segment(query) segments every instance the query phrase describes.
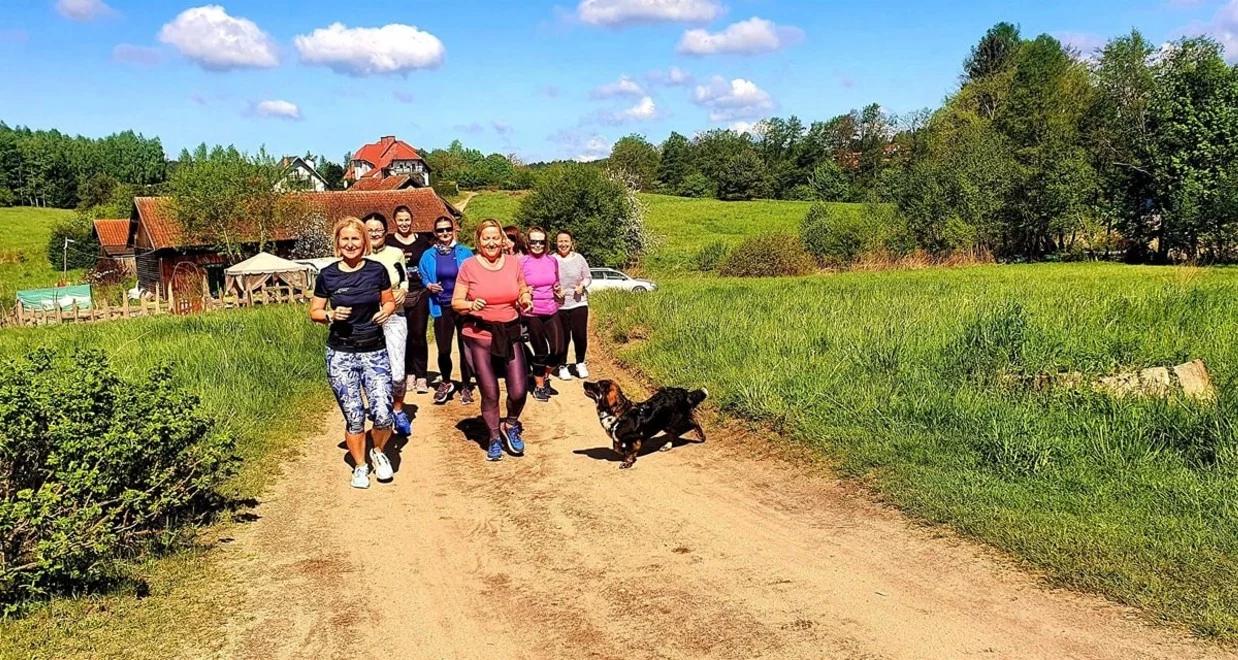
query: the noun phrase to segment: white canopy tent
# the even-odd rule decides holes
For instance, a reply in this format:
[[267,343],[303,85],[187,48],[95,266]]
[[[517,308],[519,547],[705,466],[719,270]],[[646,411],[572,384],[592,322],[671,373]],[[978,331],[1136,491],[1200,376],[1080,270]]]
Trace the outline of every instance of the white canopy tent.
[[288,260],[266,252],[261,252],[256,255],[232,266],[225,270],[225,292],[241,295],[253,292],[266,286],[287,285],[302,291],[308,290],[312,282],[311,275],[315,270],[309,265]]

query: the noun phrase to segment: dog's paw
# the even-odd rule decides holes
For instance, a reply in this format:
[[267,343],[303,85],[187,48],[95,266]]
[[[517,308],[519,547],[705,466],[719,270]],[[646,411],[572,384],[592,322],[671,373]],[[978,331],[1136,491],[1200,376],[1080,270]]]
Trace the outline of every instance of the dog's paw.
[[634,466],[634,461],[625,461],[620,464],[619,469],[628,469]]
[[673,441],[668,441],[661,446],[657,451],[662,452],[669,451],[673,446]]

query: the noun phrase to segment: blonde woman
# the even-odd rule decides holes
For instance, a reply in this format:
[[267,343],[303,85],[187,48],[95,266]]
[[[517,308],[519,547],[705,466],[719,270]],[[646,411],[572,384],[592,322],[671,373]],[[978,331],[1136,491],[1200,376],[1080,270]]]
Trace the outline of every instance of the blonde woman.
[[371,251],[364,224],[356,217],[346,217],[336,223],[333,230],[335,254],[340,260],[322,269],[316,280],[309,315],[312,321],[329,325],[326,352],[328,378],[346,422],[345,443],[355,464],[351,485],[355,488],[368,488],[370,467],[366,464],[365,445],[365,420],[368,415],[372,421],[373,448],[369,456],[376,476],[381,482],[393,479],[393,469],[383,451],[392,431],[392,384],[389,358],[386,350],[383,327],[395,310],[392,281],[387,268],[379,263],[365,258]]

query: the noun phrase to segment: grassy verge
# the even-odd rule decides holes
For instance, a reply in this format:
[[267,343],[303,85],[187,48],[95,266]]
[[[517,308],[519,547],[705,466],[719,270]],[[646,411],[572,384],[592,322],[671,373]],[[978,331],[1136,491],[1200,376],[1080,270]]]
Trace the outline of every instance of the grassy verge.
[[[661,383],[709,387],[724,412],[759,421],[827,453],[839,467],[919,518],[943,523],[1030,560],[1062,585],[1101,592],[1207,635],[1238,639],[1238,445],[1233,421],[1238,405],[1232,386],[1238,373],[1238,271],[1141,268],[1094,264],[1014,266],[835,275],[773,280],[667,279],[656,293],[639,296],[600,295],[593,305],[604,337],[619,344],[619,357]],[[1206,360],[1221,394],[1214,407],[1177,400],[1120,400],[1079,390],[1033,391],[1004,383],[999,374],[1081,371],[1092,377],[1123,368],[1173,364],[1197,357]]]
[[[62,275],[61,271],[50,264],[46,257],[46,247],[52,229],[56,223],[73,217],[73,211],[60,209],[15,207],[0,209],[0,310],[13,309],[16,291],[24,289],[54,286]],[[69,281],[79,281],[83,271],[79,269],[73,269],[68,272]]]
[[[229,487],[236,498],[255,498],[270,481],[277,465],[316,426],[318,414],[330,403],[322,355],[324,330],[308,322],[303,307],[291,305],[218,313],[195,317],[162,317],[92,325],[10,329],[0,332],[0,356],[14,359],[39,345],[58,348],[103,347],[124,376],[136,379],[157,363],[172,363],[177,380],[199,396],[203,410],[236,433],[244,468]],[[176,649],[209,648],[231,604],[229,583],[209,558],[209,547],[172,556],[145,560],[133,565],[133,575],[150,583],[150,597],[142,599],[123,593],[57,599],[24,618],[0,621],[0,657],[169,657]]]

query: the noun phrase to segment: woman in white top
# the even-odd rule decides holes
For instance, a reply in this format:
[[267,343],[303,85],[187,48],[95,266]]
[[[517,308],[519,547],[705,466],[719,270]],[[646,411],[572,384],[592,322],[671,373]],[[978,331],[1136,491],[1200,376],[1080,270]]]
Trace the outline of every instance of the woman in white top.
[[383,214],[373,213],[365,217],[364,222],[372,253],[365,257],[378,262],[386,267],[393,283],[392,290],[397,310],[382,325],[391,366],[394,428],[397,433],[407,436],[411,434],[411,421],[403,410],[406,389],[405,350],[409,328],[404,312],[404,301],[409,289],[405,253],[397,247],[386,245],[387,221]]
[[558,316],[563,328],[563,353],[559,357],[559,376],[561,380],[568,380],[572,377],[566,357],[569,342],[575,346],[575,365],[571,368],[579,378],[587,378],[589,373],[585,363],[585,355],[587,346],[588,308],[587,288],[592,284],[589,266],[582,255],[574,251],[574,240],[570,232],[562,230],[557,233],[555,258],[559,261],[559,282],[563,297],[559,306]]

